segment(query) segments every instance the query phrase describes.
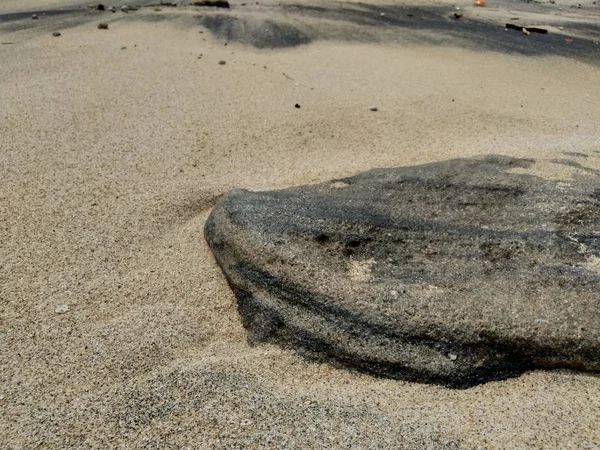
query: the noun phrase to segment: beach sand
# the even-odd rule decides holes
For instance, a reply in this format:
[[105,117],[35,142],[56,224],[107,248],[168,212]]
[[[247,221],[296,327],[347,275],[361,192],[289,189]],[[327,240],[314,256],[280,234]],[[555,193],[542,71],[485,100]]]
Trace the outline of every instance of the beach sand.
[[[249,346],[230,290],[203,237],[204,221],[220,196],[233,188],[262,190],[323,181],[378,167],[390,167],[495,153],[537,160],[530,173],[567,182],[580,173],[600,170],[600,64],[562,56],[486,50],[429,42],[434,30],[410,32],[406,41],[395,41],[396,30],[371,31],[354,39],[343,39],[343,26],[330,20],[331,34],[291,48],[259,48],[217,37],[196,22],[197,11],[162,11],[160,20],[152,9],[70,22],[57,39],[50,35],[59,22],[0,26],[0,50],[0,440],[2,448],[431,448],[600,448],[600,379],[598,375],[563,371],[534,371],[517,378],[462,390],[378,378],[308,361],[295,353],[268,345]],[[270,20],[280,16],[290,23],[301,20],[262,1],[257,7]],[[104,17],[111,21],[107,32],[95,28]],[[55,313],[58,305],[68,305],[67,313]],[[16,2],[23,11],[35,2]],[[10,13],[11,1],[0,12]]]

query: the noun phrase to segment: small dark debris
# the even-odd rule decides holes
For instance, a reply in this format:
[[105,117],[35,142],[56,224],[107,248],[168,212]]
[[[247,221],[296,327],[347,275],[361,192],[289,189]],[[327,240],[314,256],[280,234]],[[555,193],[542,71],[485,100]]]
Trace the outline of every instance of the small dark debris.
[[109,29],[108,23],[102,23],[98,24],[98,29],[103,30],[108,30],[108,27]]
[[295,106],[295,108],[299,109],[300,108],[301,108],[300,104],[296,103]]
[[457,19],[459,19],[463,17],[463,14],[458,12],[455,12],[454,14],[454,18]]
[[37,20],[38,18],[39,17],[35,14],[33,14],[32,17],[33,20]]
[[96,10],[103,11],[105,10],[105,6],[103,4],[99,4],[96,6]]
[[230,8],[229,2],[224,0],[204,0],[200,1],[197,1],[192,3],[192,5],[202,7],[211,7],[226,8]]
[[222,60],[221,60],[217,63],[220,65],[225,65],[226,63],[226,61]]
[[322,243],[328,242],[329,238],[326,234],[322,233],[321,233],[314,237],[317,242]]
[[61,36],[61,33],[59,32],[54,32],[53,31],[52,36],[57,37]]

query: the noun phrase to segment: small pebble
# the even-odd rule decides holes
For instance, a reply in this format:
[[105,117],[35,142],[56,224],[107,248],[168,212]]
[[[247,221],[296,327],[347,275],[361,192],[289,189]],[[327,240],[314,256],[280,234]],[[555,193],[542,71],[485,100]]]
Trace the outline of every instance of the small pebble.
[[63,314],[69,311],[69,309],[67,305],[61,304],[63,305],[57,305],[55,309],[55,313],[59,314]]
[[378,110],[377,106],[371,106],[369,109],[374,112],[378,111]]
[[385,16],[385,13],[381,13],[380,16],[383,17]]
[[124,46],[120,48],[122,49],[120,50],[123,50],[128,49],[126,48],[128,47]]
[[300,104],[296,103],[295,106],[295,108],[299,109],[300,108],[301,108]]
[[61,36],[61,33],[59,32],[54,32],[53,31],[52,36],[57,37]]
[[564,30],[564,27],[560,26],[562,27],[558,27],[560,31],[561,30]]
[[457,359],[457,355],[455,354],[450,353],[447,355],[448,357],[451,361],[455,361]]
[[114,7],[112,6],[108,8],[108,12],[109,11],[113,13],[117,12],[116,11]]
[[103,4],[99,4],[96,6],[96,10],[103,11],[105,10],[105,6]]
[[126,5],[124,5],[120,8],[121,12],[127,13],[129,11],[129,7]]
[[222,60],[221,60],[217,63],[220,65],[225,65],[226,63],[226,61]]
[[39,17],[35,14],[33,14],[32,17],[33,20],[37,20],[38,18]]
[[454,15],[455,18],[458,19],[462,18],[463,16],[463,14],[458,12],[455,12]]
[[104,30],[108,30],[108,24],[106,23],[101,23],[99,24],[98,25],[98,29]]

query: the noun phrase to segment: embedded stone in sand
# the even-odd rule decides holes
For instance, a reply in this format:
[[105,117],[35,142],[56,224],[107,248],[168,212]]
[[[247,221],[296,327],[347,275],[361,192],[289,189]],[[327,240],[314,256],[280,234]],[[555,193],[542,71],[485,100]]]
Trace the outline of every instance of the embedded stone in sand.
[[531,368],[566,368],[600,371],[600,180],[591,176],[569,184],[546,180],[524,173],[511,173],[510,169],[530,167],[534,161],[501,157],[462,159],[427,165],[375,170],[334,182],[267,192],[233,191],[216,205],[206,224],[205,235],[237,298],[241,317],[253,340],[275,342],[379,375],[461,387],[516,375]]

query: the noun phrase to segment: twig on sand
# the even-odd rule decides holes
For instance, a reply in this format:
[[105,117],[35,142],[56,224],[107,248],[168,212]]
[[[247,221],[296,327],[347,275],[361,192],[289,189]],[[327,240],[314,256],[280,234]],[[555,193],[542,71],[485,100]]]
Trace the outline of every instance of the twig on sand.
[[175,3],[171,2],[159,2],[161,3],[156,3],[145,5],[142,6],[144,7],[175,7],[179,6]]
[[504,27],[508,29],[513,29],[519,31],[526,30],[529,32],[531,32],[543,34],[548,34],[548,30],[540,28],[532,27],[524,27],[524,26],[507,23]]
[[287,73],[282,73],[283,75],[284,76],[289,79],[293,81],[296,81],[291,77],[286,74]]
[[203,0],[201,1],[196,1],[191,4],[195,6],[209,7],[230,8],[229,2],[225,0]]

